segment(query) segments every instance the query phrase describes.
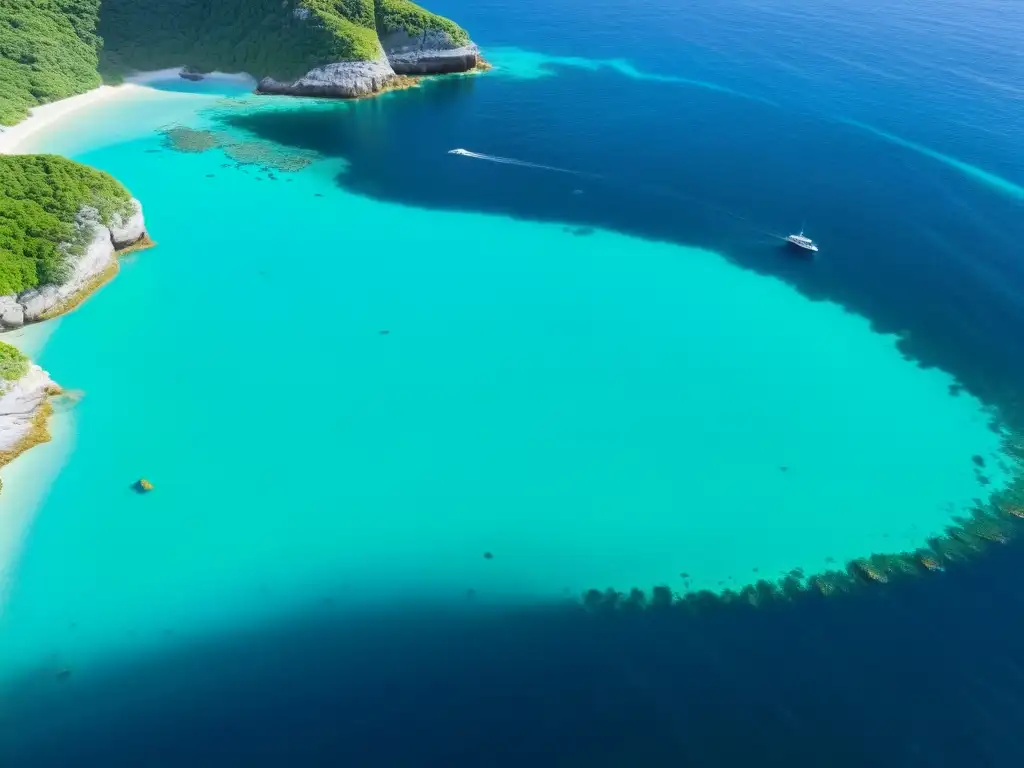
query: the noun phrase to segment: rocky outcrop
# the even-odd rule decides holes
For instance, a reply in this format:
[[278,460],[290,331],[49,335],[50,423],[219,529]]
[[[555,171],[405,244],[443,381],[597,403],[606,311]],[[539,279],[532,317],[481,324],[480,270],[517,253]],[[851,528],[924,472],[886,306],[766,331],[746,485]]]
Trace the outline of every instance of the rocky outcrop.
[[264,94],[337,98],[360,98],[386,90],[398,75],[428,75],[458,73],[472,70],[481,64],[479,49],[472,42],[462,45],[457,44],[447,32],[439,29],[430,29],[416,35],[410,35],[404,30],[392,30],[381,38],[383,49],[379,58],[374,60],[332,63],[312,70],[297,80],[285,83],[269,77],[260,80],[257,91]]
[[48,398],[61,391],[44,370],[37,365],[31,365],[27,373],[18,380],[11,382],[0,381],[0,466],[4,465],[29,448],[47,439],[45,420],[49,407]]
[[439,29],[428,29],[417,35],[410,35],[404,30],[392,30],[381,37],[381,41],[388,60],[395,73],[407,75],[427,75],[465,72],[476,68],[480,62],[479,48],[471,42],[463,45],[457,44],[447,32]]
[[329,64],[312,70],[297,80],[290,82],[281,82],[268,77],[260,80],[257,91],[261,93],[300,96],[343,98],[360,98],[384,90],[395,77],[395,72],[383,54],[378,60],[343,62]]
[[115,249],[120,250],[135,244],[145,236],[145,222],[141,204],[138,200],[133,198],[132,203],[135,211],[130,215],[126,217],[119,213],[114,213],[109,224],[109,228],[112,242]]
[[146,235],[141,203],[133,199],[134,212],[128,216],[114,214],[108,226],[101,224],[97,210],[87,206],[78,213],[76,228],[87,231],[88,242],[82,255],[68,256],[73,262],[71,272],[67,280],[59,285],[46,285],[27,290],[15,296],[0,296],[0,329],[18,328],[25,323],[39,321],[75,305],[87,294],[103,283],[117,268],[116,252],[137,243]]

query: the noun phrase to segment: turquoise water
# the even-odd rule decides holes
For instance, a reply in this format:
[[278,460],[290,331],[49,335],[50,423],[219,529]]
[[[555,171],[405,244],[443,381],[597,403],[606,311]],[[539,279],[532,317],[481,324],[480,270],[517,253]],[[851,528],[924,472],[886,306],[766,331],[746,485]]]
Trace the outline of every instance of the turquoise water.
[[[577,596],[589,588],[722,589],[839,567],[855,557],[916,548],[1009,479],[988,411],[941,370],[920,368],[865,319],[831,302],[812,301],[782,281],[740,268],[716,252],[596,230],[582,236],[564,223],[404,206],[345,191],[346,161],[324,156],[296,174],[238,165],[219,150],[191,155],[164,148],[160,129],[176,124],[240,133],[235,118],[274,110],[293,120],[316,111],[337,125],[370,128],[379,113],[423,92],[346,105],[241,99],[239,86],[206,83],[196,92],[138,91],[76,117],[76,131],[42,135],[37,150],[63,153],[116,174],[143,202],[156,248],[126,259],[119,278],[56,327],[37,358],[62,385],[86,393],[73,411],[58,418],[58,441],[24,462],[47,463],[57,475],[43,498],[13,468],[3,494],[10,552],[0,628],[0,678],[35,669],[74,668],[77,674],[313,605],[389,604],[424,599],[542,602]],[[451,168],[473,162],[499,186],[504,168],[450,155]],[[142,498],[129,488],[141,476],[157,490]],[[550,178],[538,173],[527,182],[543,189]]]

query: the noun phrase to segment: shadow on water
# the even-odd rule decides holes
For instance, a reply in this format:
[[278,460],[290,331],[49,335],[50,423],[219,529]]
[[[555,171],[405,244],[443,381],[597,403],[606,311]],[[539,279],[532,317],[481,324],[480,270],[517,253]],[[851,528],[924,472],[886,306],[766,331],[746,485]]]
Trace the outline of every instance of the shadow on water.
[[816,595],[760,608],[712,603],[699,613],[670,607],[591,613],[577,606],[498,612],[469,604],[462,610],[432,606],[345,616],[325,602],[303,616],[108,670],[42,670],[6,694],[0,749],[6,768],[57,766],[342,765],[375,766],[673,766],[687,765],[886,766],[1014,766],[1024,764],[1019,726],[1024,700],[1024,647],[1018,629],[1022,603],[1018,591],[1024,547],[1012,543],[977,561],[953,566],[943,573],[826,598]]
[[[1015,411],[1015,393],[1024,379],[1024,340],[1013,329],[1024,323],[1024,292],[1024,266],[1013,257],[1013,244],[1024,238],[1019,202],[899,146],[848,125],[716,93],[560,68],[558,76],[523,82],[496,76],[457,78],[363,102],[336,105],[333,109],[232,110],[218,117],[227,126],[285,146],[348,160],[349,167],[336,183],[348,191],[387,201],[427,208],[470,211],[616,230],[646,238],[714,249],[745,269],[782,279],[813,300],[831,300],[869,318],[880,332],[900,334],[903,352],[923,364],[949,370],[975,394]],[[794,257],[779,239],[804,223],[823,249],[814,263]],[[447,154],[453,147],[577,171],[578,175],[493,163]],[[486,256],[486,243],[471,245]]]

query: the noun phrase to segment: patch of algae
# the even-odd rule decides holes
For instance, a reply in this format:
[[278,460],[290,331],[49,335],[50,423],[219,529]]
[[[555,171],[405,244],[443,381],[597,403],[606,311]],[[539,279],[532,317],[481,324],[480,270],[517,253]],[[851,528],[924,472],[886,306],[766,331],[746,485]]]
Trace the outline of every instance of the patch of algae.
[[230,137],[223,133],[205,130],[198,130],[180,126],[174,126],[163,131],[164,145],[169,148],[179,152],[190,153],[200,153],[223,146],[230,141]]
[[289,151],[268,142],[254,141],[231,143],[222,147],[226,155],[237,163],[244,165],[258,165],[282,172],[298,172],[314,162],[316,158],[313,154]]
[[843,569],[834,569],[805,578],[802,571],[797,570],[774,582],[763,579],[738,591],[727,589],[717,593],[708,591],[677,593],[667,586],[655,586],[649,595],[638,588],[627,594],[613,590],[589,590],[581,597],[584,609],[600,612],[671,607],[693,612],[719,610],[728,606],[763,607],[809,597],[829,598],[867,589],[886,589],[900,580],[937,572],[985,553],[990,547],[1005,544],[1024,533],[1024,437],[1005,433],[1002,450],[1012,463],[1012,480],[1008,487],[996,493],[986,502],[977,500],[968,517],[955,518],[943,535],[930,539],[925,546],[912,552],[880,553],[853,560]]
[[[28,432],[16,443],[9,449],[0,451],[0,468],[4,467],[18,457],[32,448],[50,441],[51,437],[48,427],[49,420],[53,413],[53,406],[49,400],[45,400],[37,410],[32,419]],[[56,396],[61,394],[61,389],[55,385],[48,390],[48,395]],[[0,480],[0,492],[2,492],[2,480]]]
[[167,148],[184,153],[201,153],[216,149],[223,151],[230,159],[241,165],[257,165],[282,172],[298,172],[319,159],[319,155],[313,152],[286,149],[274,143],[258,140],[238,140],[230,134],[221,131],[201,130],[178,126],[173,126],[163,130],[164,144]]

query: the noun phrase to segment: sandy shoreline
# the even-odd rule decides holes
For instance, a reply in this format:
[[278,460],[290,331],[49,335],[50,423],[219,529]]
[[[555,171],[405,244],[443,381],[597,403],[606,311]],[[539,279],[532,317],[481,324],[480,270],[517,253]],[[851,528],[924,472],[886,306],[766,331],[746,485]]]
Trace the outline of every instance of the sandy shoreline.
[[[24,145],[34,135],[65,120],[83,108],[126,95],[146,87],[149,83],[178,77],[181,67],[137,73],[125,79],[124,83],[114,86],[103,85],[79,95],[33,108],[28,118],[13,126],[0,126],[0,154],[16,154],[32,151]],[[204,75],[204,79],[238,81],[255,86],[256,80],[249,75],[214,72]]]
[[[101,86],[85,93],[73,97],[37,107],[31,110],[29,117],[14,126],[4,127],[0,135],[0,154],[18,154],[19,150],[26,140],[36,133],[66,118],[80,109],[108,99],[117,94],[118,90],[126,86]],[[128,87],[138,87],[130,83]]]

